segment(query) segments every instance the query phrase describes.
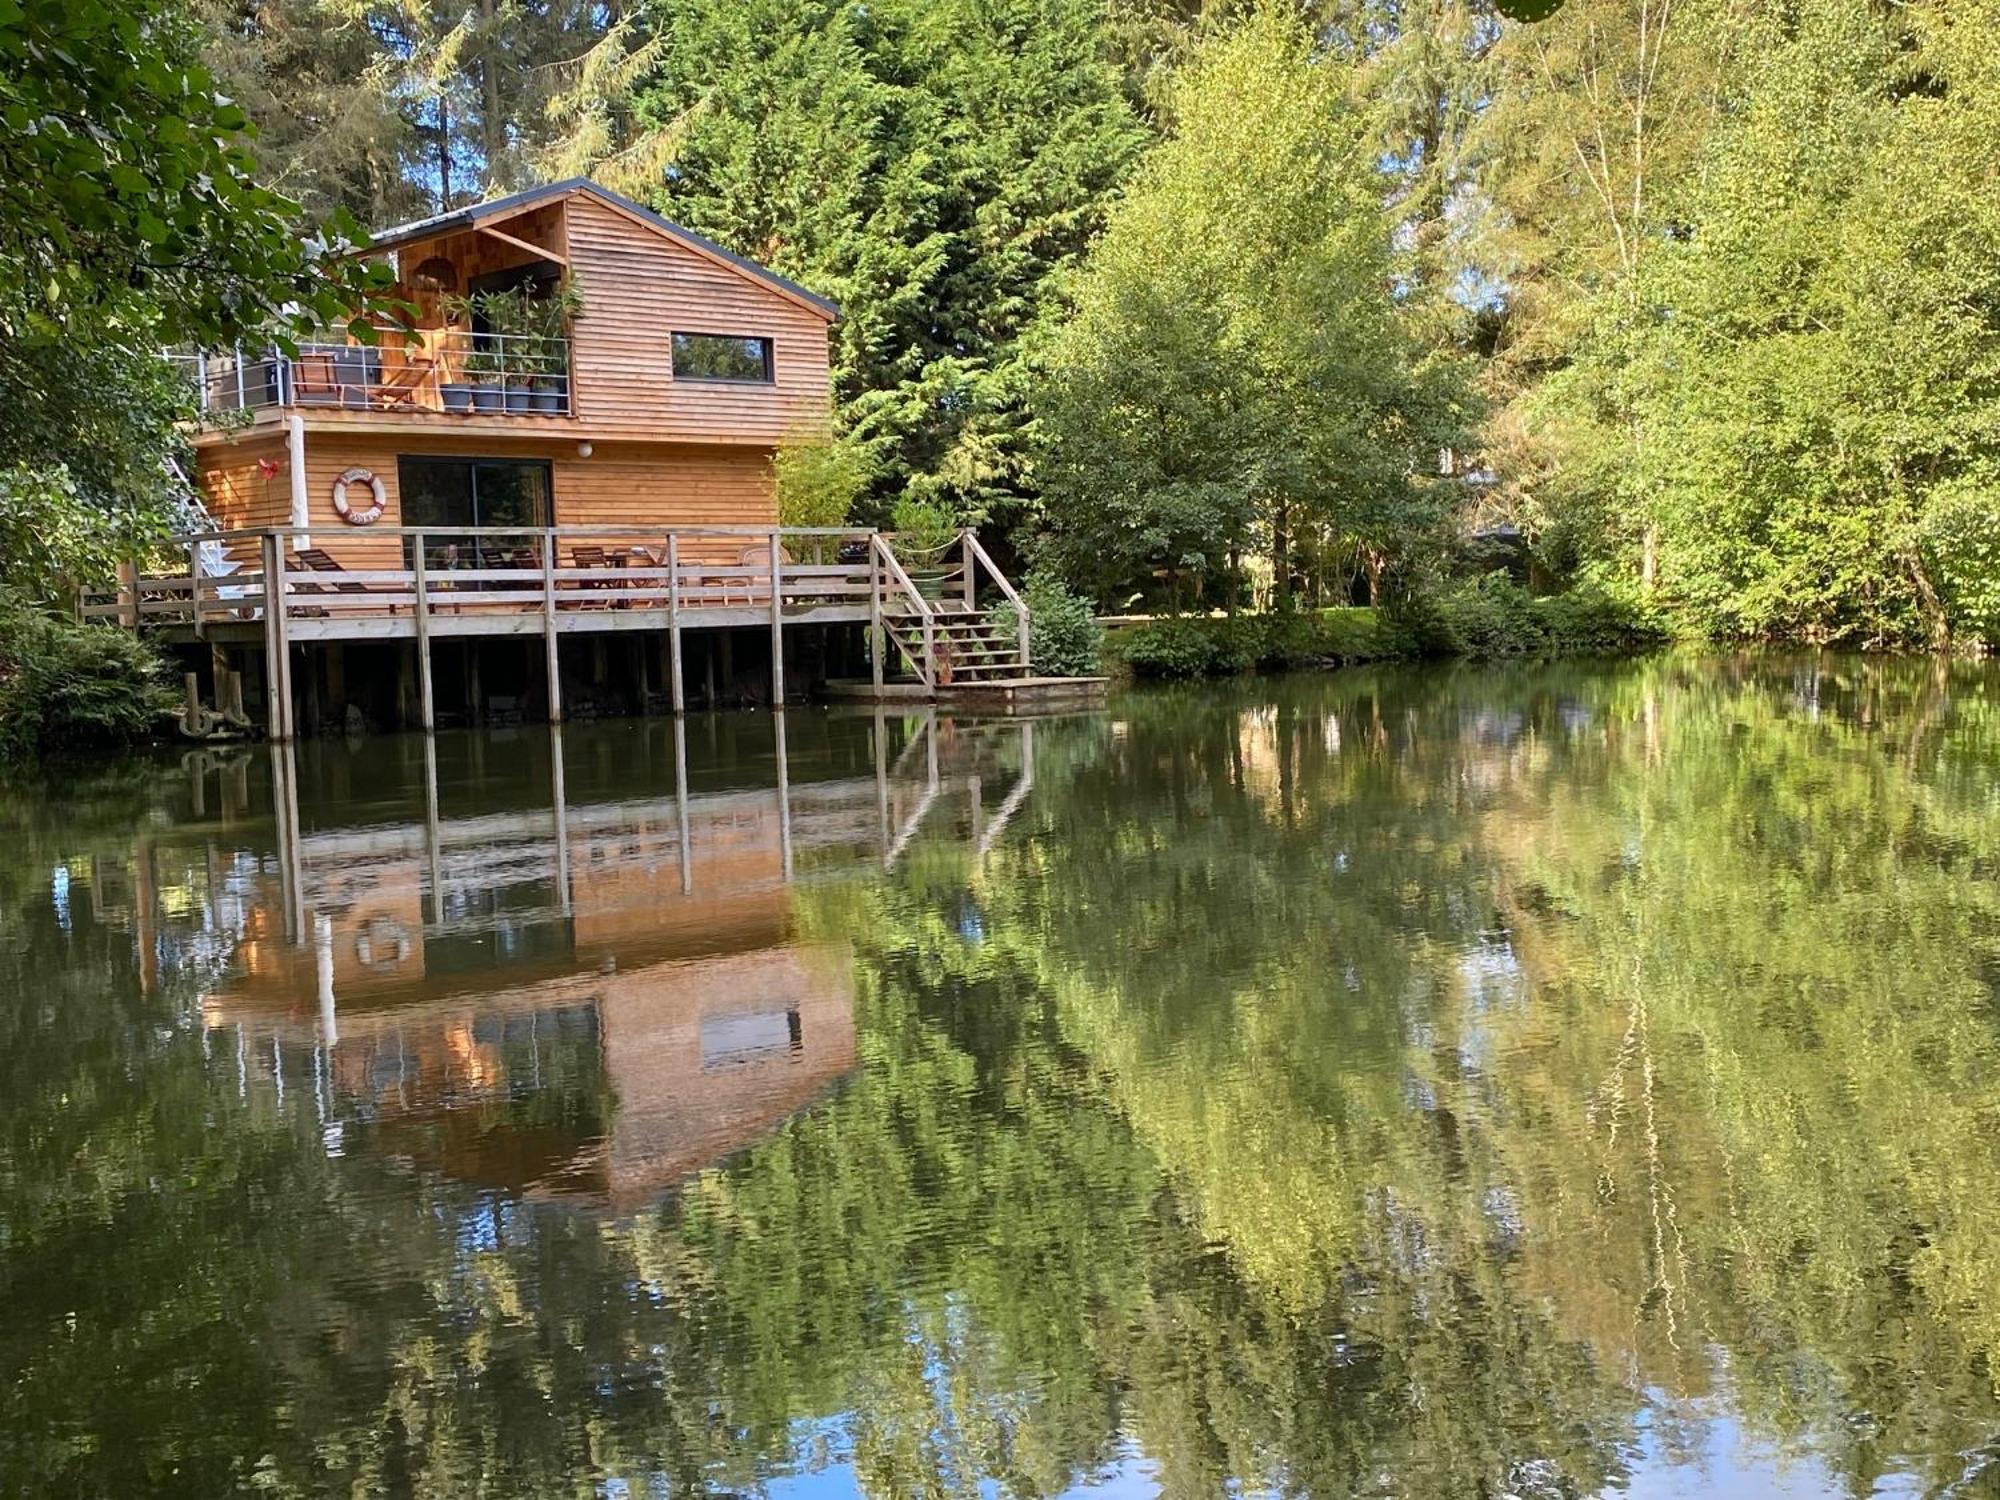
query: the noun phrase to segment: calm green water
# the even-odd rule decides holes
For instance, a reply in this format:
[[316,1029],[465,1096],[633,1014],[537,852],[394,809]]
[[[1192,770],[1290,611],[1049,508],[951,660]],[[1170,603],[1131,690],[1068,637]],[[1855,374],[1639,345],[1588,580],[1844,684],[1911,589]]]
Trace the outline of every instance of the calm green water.
[[0,797],[0,1493],[37,1496],[870,1494],[1440,1496],[2000,1494],[2000,675],[1981,668],[1823,659],[1363,674],[1122,697],[1105,714],[1033,724],[791,714],[335,744],[101,765]]

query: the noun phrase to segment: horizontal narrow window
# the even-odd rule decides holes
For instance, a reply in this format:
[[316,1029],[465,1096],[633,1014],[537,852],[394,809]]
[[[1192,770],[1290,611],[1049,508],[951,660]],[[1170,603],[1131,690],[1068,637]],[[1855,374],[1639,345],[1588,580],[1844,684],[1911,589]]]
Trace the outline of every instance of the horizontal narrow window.
[[772,339],[764,337],[678,332],[672,334],[673,375],[678,379],[762,383],[770,384],[774,380]]

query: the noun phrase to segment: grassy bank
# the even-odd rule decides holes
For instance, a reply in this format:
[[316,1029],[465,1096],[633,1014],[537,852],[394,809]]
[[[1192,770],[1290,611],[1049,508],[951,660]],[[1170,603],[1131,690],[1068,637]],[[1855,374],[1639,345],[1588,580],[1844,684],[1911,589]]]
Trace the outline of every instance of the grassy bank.
[[1373,661],[1443,657],[1486,659],[1545,656],[1631,654],[1664,644],[1668,634],[1661,623],[1594,589],[1538,598],[1509,583],[1487,581],[1390,610],[1356,607],[1303,612],[1169,618],[1112,630],[1104,647],[1105,660],[1141,678],[1166,679],[1220,676],[1255,670],[1289,670]]

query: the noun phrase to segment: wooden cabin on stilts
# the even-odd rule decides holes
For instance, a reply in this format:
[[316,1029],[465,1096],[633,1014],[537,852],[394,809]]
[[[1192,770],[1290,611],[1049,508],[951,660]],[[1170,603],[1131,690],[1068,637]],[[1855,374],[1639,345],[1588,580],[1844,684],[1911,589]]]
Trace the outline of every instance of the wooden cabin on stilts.
[[580,178],[383,231],[362,254],[392,261],[398,296],[417,310],[409,325],[278,348],[180,355],[201,394],[194,480],[214,527],[177,539],[174,561],[82,599],[82,613],[151,631],[188,653],[215,706],[258,702],[270,737],[357,727],[422,727],[784,701],[844,677],[850,695],[936,699],[980,690],[1002,701],[1031,687],[1026,605],[970,531],[919,566],[874,530],[783,528],[778,519],[773,461],[781,444],[825,436],[830,425],[829,331],[839,314],[832,302]]

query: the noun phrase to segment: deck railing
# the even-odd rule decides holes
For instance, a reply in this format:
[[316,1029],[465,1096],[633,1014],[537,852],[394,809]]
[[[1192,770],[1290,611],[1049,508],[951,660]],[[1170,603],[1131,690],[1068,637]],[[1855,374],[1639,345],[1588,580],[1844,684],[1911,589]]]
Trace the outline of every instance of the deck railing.
[[127,575],[116,587],[86,592],[79,606],[84,618],[190,625],[262,620],[273,586],[296,636],[349,634],[324,627],[370,620],[407,621],[420,612],[445,623],[445,633],[485,634],[475,623],[492,617],[730,609],[800,613],[828,606],[867,610],[872,600],[903,596],[905,589],[876,558],[877,533],[860,529],[715,527],[662,531],[627,528],[375,527],[340,534],[340,558],[325,549],[328,532],[285,528],[205,532],[177,538],[172,545],[185,562]]
[[198,408],[205,418],[296,407],[329,407],[358,410],[559,416],[571,414],[568,339],[441,328],[410,335],[390,331],[376,346],[344,341],[310,341],[298,344],[296,353],[238,349],[219,353],[170,353],[166,356],[195,385]]

